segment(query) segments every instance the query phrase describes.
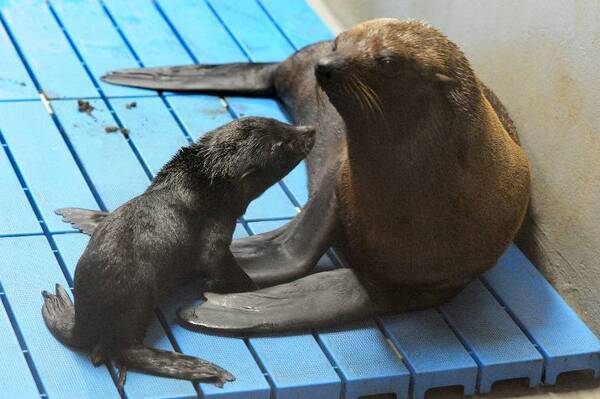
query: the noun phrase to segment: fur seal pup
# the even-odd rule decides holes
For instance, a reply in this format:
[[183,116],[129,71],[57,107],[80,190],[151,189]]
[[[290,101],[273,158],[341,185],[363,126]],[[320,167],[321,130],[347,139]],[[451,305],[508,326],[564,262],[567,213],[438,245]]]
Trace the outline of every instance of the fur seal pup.
[[[330,40],[305,47],[281,63],[210,65],[121,70],[105,75],[105,82],[172,90],[196,90],[226,94],[277,95],[296,123],[316,126],[317,140],[308,158],[309,200],[302,212],[287,225],[272,232],[234,241],[231,249],[239,264],[260,287],[289,282],[308,273],[331,244],[341,249],[351,268],[324,272],[256,292],[226,295],[209,294],[203,306],[181,309],[180,316],[187,325],[227,331],[276,331],[332,324],[389,312],[401,312],[434,306],[449,300],[474,278],[493,265],[517,232],[526,210],[529,196],[529,174],[527,157],[519,145],[515,128],[501,102],[479,81],[460,49],[436,29],[417,20],[377,19],[360,24]],[[77,223],[91,220],[83,216]]]
[[159,301],[184,284],[194,281],[212,290],[234,292],[256,289],[256,285],[237,264],[229,248],[237,220],[245,211],[249,203],[293,169],[309,152],[314,142],[314,128],[293,126],[266,118],[245,118],[234,121],[208,133],[191,146],[183,147],[162,169],[146,191],[109,214],[95,231],[77,265],[74,280],[74,305],[64,288],[57,285],[55,295],[43,291],[44,303],[42,312],[45,323],[55,337],[66,345],[91,350],[92,361],[97,365],[113,357],[120,367],[119,390],[122,394],[127,368],[163,376],[181,379],[214,379],[218,385],[235,378],[225,370],[204,360],[181,354],[148,348],[143,343],[145,333]]

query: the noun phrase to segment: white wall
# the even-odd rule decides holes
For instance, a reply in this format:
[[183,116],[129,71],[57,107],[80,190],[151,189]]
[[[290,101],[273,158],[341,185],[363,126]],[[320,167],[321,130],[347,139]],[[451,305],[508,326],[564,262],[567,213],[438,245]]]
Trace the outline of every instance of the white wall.
[[522,242],[523,248],[561,293],[596,332],[600,334],[600,1],[532,0],[479,1],[471,0],[315,0],[316,9],[326,18],[328,10],[334,18],[326,19],[333,29],[351,26],[359,21],[382,16],[423,19],[440,29],[463,49],[481,79],[492,88],[505,104],[516,123],[524,146],[530,158],[533,177],[533,192],[532,203],[534,222],[529,229],[530,239]]

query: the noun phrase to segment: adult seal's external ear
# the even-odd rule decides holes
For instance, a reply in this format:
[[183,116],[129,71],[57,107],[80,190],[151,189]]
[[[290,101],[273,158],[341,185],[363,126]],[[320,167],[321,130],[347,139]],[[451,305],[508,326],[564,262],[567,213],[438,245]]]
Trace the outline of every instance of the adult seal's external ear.
[[458,81],[455,79],[447,75],[442,73],[436,72],[433,76],[433,80],[445,86],[452,87],[457,85]]

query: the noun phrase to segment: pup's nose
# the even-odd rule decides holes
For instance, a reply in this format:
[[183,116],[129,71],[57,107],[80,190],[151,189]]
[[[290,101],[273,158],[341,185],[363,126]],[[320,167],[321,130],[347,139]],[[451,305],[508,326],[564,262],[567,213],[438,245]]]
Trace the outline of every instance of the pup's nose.
[[319,60],[315,66],[315,74],[317,78],[322,79],[328,80],[332,78],[339,63],[339,62],[334,59],[330,57],[324,57]]
[[300,147],[303,154],[306,155],[310,152],[315,143],[316,137],[316,129],[312,126],[302,126],[301,129],[304,134],[304,139],[300,141]]

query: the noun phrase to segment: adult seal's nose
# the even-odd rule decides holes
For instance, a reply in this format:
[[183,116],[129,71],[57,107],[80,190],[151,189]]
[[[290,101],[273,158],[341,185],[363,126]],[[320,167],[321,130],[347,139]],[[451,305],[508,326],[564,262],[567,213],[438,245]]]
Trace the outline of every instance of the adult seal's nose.
[[315,66],[315,74],[318,79],[323,80],[330,80],[333,76],[337,67],[339,66],[339,61],[331,57],[324,57],[319,60]]

